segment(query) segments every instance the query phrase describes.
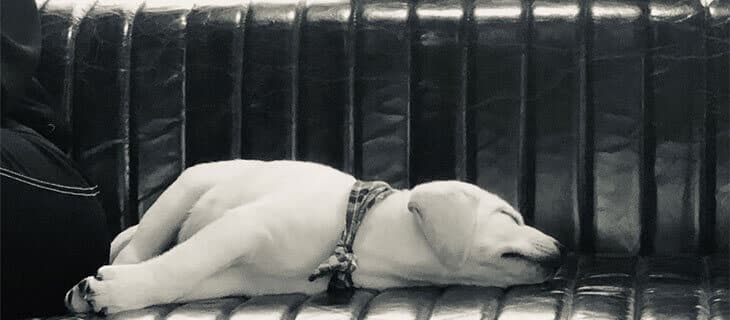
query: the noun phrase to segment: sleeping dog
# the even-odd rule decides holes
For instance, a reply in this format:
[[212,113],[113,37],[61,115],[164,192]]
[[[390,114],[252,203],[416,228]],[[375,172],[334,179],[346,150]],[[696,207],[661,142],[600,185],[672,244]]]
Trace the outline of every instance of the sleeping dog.
[[[525,224],[520,214],[503,199],[474,185],[457,181],[438,181],[421,184],[409,190],[395,190],[383,183],[361,183],[350,175],[327,166],[309,162],[232,160],[198,165],[185,170],[148,210],[139,223],[118,235],[111,245],[110,265],[101,267],[96,275],[84,279],[66,294],[66,305],[71,311],[81,313],[89,312],[112,313],[154,305],[228,296],[273,294],[297,292],[311,294],[322,292],[338,277],[356,287],[378,289],[409,286],[458,284],[503,287],[518,284],[540,283],[552,277],[561,264],[564,249],[556,240]],[[328,269],[327,262],[347,264]],[[361,215],[352,218],[352,211]]]

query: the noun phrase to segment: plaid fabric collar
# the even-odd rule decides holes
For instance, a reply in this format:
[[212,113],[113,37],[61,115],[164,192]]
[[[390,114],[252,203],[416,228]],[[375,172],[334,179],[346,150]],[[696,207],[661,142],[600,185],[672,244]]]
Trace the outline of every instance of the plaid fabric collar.
[[353,186],[349,196],[346,217],[346,227],[341,236],[332,254],[326,261],[319,265],[309,277],[309,281],[313,281],[317,279],[328,275],[332,275],[327,290],[331,298],[350,298],[354,292],[354,286],[351,273],[357,269],[357,259],[353,252],[352,247],[355,236],[363,219],[368,210],[394,192],[394,191],[387,183],[379,181],[367,182],[357,180]]

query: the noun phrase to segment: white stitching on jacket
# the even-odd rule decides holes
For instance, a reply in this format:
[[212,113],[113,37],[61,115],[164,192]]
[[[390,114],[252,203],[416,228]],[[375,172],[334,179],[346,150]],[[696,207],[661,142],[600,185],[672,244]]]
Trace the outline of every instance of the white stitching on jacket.
[[22,183],[36,187],[42,189],[54,192],[63,194],[79,196],[88,197],[93,197],[97,196],[100,192],[99,191],[82,193],[84,192],[76,192],[64,190],[48,186],[43,185],[29,180],[25,180],[19,177],[8,174],[0,169],[0,176],[4,176]]
[[83,191],[91,191],[96,190],[99,186],[87,187],[77,187],[58,184],[38,179],[24,175],[15,171],[0,167],[0,172],[5,173],[9,176],[15,176],[20,179],[26,179],[40,184],[47,185],[51,187],[55,187]]

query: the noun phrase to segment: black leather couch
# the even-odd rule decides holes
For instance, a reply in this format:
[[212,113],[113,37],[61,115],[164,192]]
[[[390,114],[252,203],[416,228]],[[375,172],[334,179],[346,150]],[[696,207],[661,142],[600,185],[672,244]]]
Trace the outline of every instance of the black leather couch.
[[292,295],[230,298],[159,307],[118,314],[114,318],[237,319],[729,319],[727,255],[730,244],[730,0],[717,0],[708,5],[698,1],[548,0],[335,0],[185,1],[41,0],[44,50],[38,76],[73,123],[73,141],[68,151],[102,191],[112,233],[134,223],[185,167],[202,162],[233,158],[309,160],[329,164],[365,179],[382,179],[402,188],[433,179],[468,180],[497,193],[521,209],[527,221],[562,241],[574,252],[555,279],[544,284],[503,289],[466,287],[393,289],[382,292],[359,291],[348,305],[327,305],[321,296]]

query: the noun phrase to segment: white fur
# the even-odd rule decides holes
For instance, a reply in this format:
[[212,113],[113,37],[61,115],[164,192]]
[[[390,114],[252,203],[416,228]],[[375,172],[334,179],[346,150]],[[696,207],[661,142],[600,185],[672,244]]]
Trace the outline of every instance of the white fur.
[[[76,312],[103,311],[110,313],[158,304],[235,295],[255,295],[300,292],[310,294],[324,291],[328,281],[326,277],[310,283],[307,278],[319,264],[330,255],[344,227],[348,195],[355,179],[350,175],[326,166],[308,162],[235,160],[197,165],[185,171],[163,194],[146,213],[139,224],[121,233],[111,245],[111,265],[100,268],[97,276],[84,279],[88,290],[78,285],[69,291],[70,308]],[[528,257],[554,256],[558,249],[554,239],[524,224],[520,215],[502,199],[473,185],[455,181],[438,181],[417,186],[411,190],[400,190],[372,208],[365,217],[355,239],[354,248],[359,268],[352,274],[356,286],[378,289],[404,286],[462,284],[497,286],[541,282],[554,273],[529,259],[501,258],[504,252],[518,252]]]

